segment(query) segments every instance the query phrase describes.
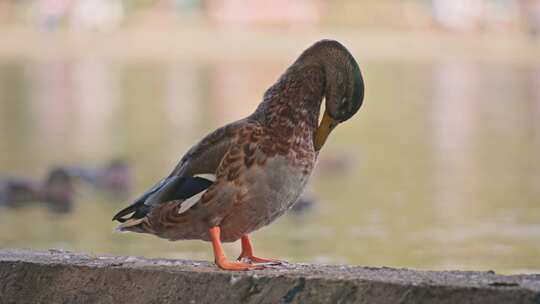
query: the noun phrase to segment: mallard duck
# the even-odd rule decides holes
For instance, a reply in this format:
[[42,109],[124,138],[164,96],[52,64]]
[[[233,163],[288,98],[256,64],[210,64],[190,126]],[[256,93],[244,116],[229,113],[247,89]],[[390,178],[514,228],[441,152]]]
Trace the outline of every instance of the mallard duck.
[[74,165],[67,168],[72,176],[81,180],[92,186],[94,189],[117,198],[125,198],[130,192],[132,187],[133,173],[129,164],[126,160],[120,159],[113,159],[103,166],[97,167],[78,165]]
[[40,203],[46,203],[50,210],[56,212],[65,213],[71,211],[75,193],[72,179],[67,169],[61,168],[54,168],[49,171],[48,176],[44,182],[39,181],[26,178],[7,178],[0,181],[0,204],[9,207],[16,208],[39,202]]
[[[112,219],[121,222],[117,230],[152,234],[171,240],[197,239],[212,242],[216,266],[226,270],[247,270],[259,268],[261,264],[279,261],[254,256],[249,237],[250,233],[270,223],[285,212],[296,202],[306,185],[317,159],[318,154],[330,133],[336,126],[352,117],[360,108],[364,95],[364,84],[360,70],[354,58],[341,43],[331,40],[322,40],[308,48],[265,93],[262,101],[252,115],[224,126],[210,133],[188,151],[169,175],[157,183],[128,207],[118,212]],[[232,242],[241,239],[242,251],[237,261],[227,260],[221,242]],[[325,98],[325,110],[319,125],[320,107]]]

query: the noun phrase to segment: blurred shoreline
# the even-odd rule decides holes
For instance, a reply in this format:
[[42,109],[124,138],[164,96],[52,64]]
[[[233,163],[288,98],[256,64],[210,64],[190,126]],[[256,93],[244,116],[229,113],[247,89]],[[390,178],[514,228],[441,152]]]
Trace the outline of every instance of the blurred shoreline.
[[198,27],[166,31],[150,29],[125,29],[108,32],[68,31],[46,32],[23,28],[0,29],[0,61],[16,59],[46,59],[70,57],[97,56],[118,61],[145,60],[196,61],[216,61],[225,58],[244,61],[273,60],[278,61],[289,60],[315,41],[326,38],[339,40],[350,48],[360,60],[393,60],[423,62],[441,59],[445,60],[452,59],[508,63],[540,63],[540,40],[536,40],[525,34],[517,33],[464,33],[433,31],[377,31],[371,32],[334,30],[317,30],[297,32],[292,31],[268,30],[215,29],[208,27]]

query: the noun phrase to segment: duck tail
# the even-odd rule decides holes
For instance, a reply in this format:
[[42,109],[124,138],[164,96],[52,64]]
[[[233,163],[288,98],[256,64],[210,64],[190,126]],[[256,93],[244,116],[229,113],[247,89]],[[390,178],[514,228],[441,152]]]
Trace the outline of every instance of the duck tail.
[[117,221],[121,223],[115,228],[114,232],[129,232],[127,231],[135,232],[139,231],[141,227],[140,225],[146,223],[148,224],[148,219],[146,216],[148,212],[149,207],[144,204],[144,200],[139,200],[131,205],[121,210],[113,216],[113,221]]
[[163,180],[156,185],[148,191],[141,196],[130,205],[116,213],[111,220],[127,224],[131,220],[135,220],[139,219],[144,218],[149,210],[149,206],[145,205],[145,202],[148,198],[152,194],[162,186]]
[[112,220],[122,223],[115,230],[120,231],[145,232],[153,231],[149,222],[148,217],[153,207],[168,201],[183,201],[205,190],[213,184],[213,181],[200,177],[188,177],[172,176],[162,180],[136,200],[136,201],[113,216]]
[[117,221],[121,223],[124,223],[134,218],[126,218],[125,216],[130,214],[138,210],[139,208],[144,206],[144,201],[137,201],[131,205],[121,210],[116,214],[114,216],[112,219],[113,221]]

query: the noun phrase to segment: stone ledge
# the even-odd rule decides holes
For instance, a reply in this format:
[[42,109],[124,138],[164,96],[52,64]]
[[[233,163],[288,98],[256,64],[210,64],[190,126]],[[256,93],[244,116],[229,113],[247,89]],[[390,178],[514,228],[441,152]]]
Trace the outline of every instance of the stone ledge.
[[0,253],[0,303],[247,303],[491,303],[540,303],[540,275],[518,275],[504,276],[489,272],[437,271],[419,271],[404,269],[296,264],[289,264],[268,269],[244,272],[228,272],[217,269],[213,264],[208,262],[112,256],[97,256],[54,250],[45,252],[20,249],[2,249]]

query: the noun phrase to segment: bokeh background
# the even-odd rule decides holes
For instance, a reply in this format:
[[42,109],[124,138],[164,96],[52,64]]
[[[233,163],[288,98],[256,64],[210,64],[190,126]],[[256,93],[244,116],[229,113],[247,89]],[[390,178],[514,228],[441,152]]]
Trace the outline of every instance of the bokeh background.
[[[210,130],[252,113],[263,93],[302,51],[320,38],[336,38],[349,48],[361,66],[366,84],[366,100],[359,114],[333,132],[320,157],[319,165],[301,202],[290,213],[252,236],[258,254],[296,262],[337,263],[429,269],[460,269],[493,270],[505,273],[540,272],[540,0],[341,0],[255,1],[217,0],[1,0],[0,5],[0,206],[0,247],[53,248],[100,253],[176,258],[212,259],[210,244],[197,241],[170,242],[146,235],[113,233],[112,215],[173,168],[184,152]],[[239,252],[239,244],[229,244],[226,249],[232,258]]]

